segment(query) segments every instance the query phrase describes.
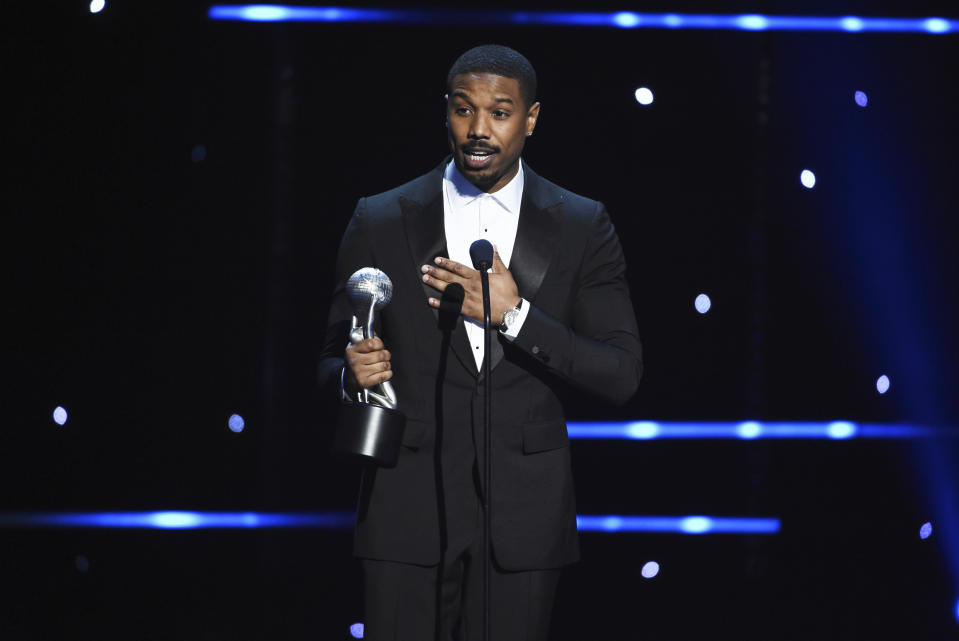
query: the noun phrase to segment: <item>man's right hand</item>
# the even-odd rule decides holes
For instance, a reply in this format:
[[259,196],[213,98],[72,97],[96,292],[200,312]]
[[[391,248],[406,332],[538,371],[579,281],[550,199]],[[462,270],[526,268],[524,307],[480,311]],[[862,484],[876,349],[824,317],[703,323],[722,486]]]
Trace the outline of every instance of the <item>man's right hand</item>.
[[374,337],[347,346],[345,353],[345,360],[347,368],[347,376],[352,375],[352,379],[358,387],[366,389],[391,379],[392,375],[390,360],[391,356],[380,338]]

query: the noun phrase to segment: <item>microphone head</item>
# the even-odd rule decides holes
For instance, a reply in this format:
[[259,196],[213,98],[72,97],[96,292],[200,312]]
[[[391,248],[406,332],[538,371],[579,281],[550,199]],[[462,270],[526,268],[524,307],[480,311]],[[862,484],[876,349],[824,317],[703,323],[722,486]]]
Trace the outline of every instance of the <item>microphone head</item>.
[[479,239],[472,243],[469,250],[474,269],[483,271],[490,268],[493,263],[493,254],[494,252],[492,244],[486,239]]
[[392,281],[385,273],[378,269],[370,267],[365,267],[358,270],[351,275],[346,284],[346,293],[356,316],[362,319],[366,317],[370,307],[377,308],[383,307],[391,301],[393,289]]

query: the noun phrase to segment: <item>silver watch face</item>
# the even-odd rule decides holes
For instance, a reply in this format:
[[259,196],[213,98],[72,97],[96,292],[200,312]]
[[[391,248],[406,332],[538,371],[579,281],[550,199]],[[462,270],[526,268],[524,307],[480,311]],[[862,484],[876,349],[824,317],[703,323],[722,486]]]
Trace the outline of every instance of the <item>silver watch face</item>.
[[504,331],[514,324],[516,319],[519,314],[519,309],[515,308],[512,308],[505,313],[503,319],[502,328]]

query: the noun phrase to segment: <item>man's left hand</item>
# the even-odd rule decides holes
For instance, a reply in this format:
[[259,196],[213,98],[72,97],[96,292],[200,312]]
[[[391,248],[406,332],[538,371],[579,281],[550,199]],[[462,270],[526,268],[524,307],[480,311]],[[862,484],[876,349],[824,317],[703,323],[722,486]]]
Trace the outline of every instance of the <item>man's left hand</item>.
[[[461,313],[465,316],[482,323],[484,319],[481,277],[479,271],[443,257],[436,257],[434,265],[422,265],[423,281],[432,287],[442,292],[453,282],[461,285],[465,293]],[[491,322],[495,325],[499,324],[506,312],[516,306],[520,300],[516,284],[511,274],[499,256],[498,251],[494,251],[492,271],[489,275],[490,291]],[[431,297],[428,300],[429,305],[438,309],[440,305],[440,299]]]

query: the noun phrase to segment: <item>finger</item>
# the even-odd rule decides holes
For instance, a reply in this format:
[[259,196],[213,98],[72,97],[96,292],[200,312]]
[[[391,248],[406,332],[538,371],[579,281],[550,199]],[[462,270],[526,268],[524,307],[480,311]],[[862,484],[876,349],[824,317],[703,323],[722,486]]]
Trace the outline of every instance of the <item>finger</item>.
[[356,353],[370,353],[384,349],[383,341],[377,337],[369,339],[365,339],[356,343],[351,344],[346,347]]
[[375,365],[384,362],[389,362],[391,358],[390,353],[386,350],[379,350],[375,352],[359,354],[349,354],[347,358],[351,365],[355,367],[368,366]]
[[477,273],[476,270],[452,260],[442,257],[436,257],[434,261],[440,268],[446,270],[464,278],[468,278]]
[[[422,277],[423,282],[437,290],[443,292],[450,283],[437,277],[435,273],[424,273]],[[447,275],[448,278],[452,279],[453,275]]]

